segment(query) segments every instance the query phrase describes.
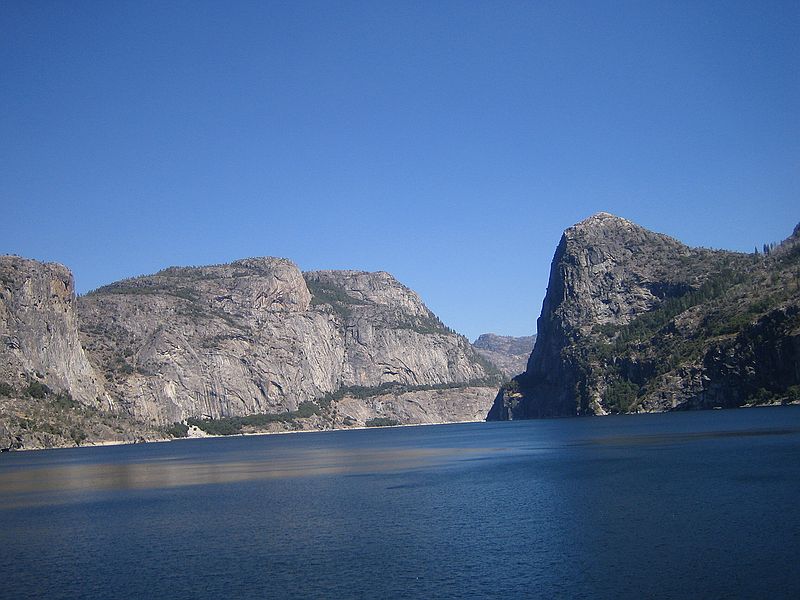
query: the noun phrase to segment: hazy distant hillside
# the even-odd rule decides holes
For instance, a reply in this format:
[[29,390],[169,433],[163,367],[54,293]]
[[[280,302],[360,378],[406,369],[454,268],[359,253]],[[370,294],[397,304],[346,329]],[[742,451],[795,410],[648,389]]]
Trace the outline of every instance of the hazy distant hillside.
[[508,380],[525,370],[528,358],[533,348],[536,336],[515,337],[511,336],[501,336],[491,333],[487,333],[479,336],[472,345],[481,355],[497,367]]

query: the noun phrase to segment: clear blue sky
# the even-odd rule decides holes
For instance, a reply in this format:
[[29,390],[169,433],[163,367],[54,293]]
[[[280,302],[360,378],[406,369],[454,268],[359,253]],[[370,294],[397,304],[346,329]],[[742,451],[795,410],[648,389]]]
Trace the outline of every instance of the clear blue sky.
[[800,216],[800,2],[789,2],[564,2],[406,2],[238,2],[86,2],[1,0],[0,11],[0,251],[64,263],[74,271],[79,291],[172,265],[200,265],[262,255],[291,257],[303,270],[335,268],[388,271],[415,290],[446,323],[472,338],[485,331],[516,335],[533,334],[546,286],[550,260],[563,228],[599,210],[609,211],[692,244],[743,250],[788,236]]

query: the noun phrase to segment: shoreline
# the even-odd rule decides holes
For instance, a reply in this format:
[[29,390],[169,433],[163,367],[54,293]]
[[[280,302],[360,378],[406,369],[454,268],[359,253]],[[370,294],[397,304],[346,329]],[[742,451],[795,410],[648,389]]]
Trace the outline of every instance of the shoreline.
[[[247,432],[227,435],[217,434],[207,434],[190,436],[178,438],[164,438],[139,441],[101,440],[81,445],[65,446],[55,446],[40,448],[3,449],[1,453],[24,452],[30,452],[52,450],[147,444],[156,443],[178,442],[191,440],[245,437],[312,433],[339,432],[361,430],[373,430],[475,423],[506,422],[512,421],[490,421],[484,420],[447,421],[430,423],[408,423],[373,427],[362,426],[322,429],[306,429],[275,431],[263,431]],[[663,411],[658,412],[627,413],[611,415],[574,415],[575,418],[614,416],[632,416],[698,412],[706,412],[714,410],[734,410],[768,408],[784,406],[800,406],[800,401],[789,401],[760,404],[746,404],[739,407],[714,407],[707,409]],[[522,419],[528,421],[573,418],[564,416],[539,419]]]
[[227,435],[217,434],[209,434],[172,438],[151,439],[142,441],[103,440],[78,445],[66,446],[55,446],[39,448],[22,448],[5,450],[1,453],[24,452],[100,447],[134,445],[142,445],[154,443],[161,443],[180,442],[194,440],[259,436],[283,435],[292,434],[339,432],[359,430],[372,430],[443,425],[449,425],[473,423],[482,423],[488,421],[484,420],[448,421],[429,423],[410,423],[371,427],[363,426],[323,429],[306,429],[275,431],[263,431],[247,432]]

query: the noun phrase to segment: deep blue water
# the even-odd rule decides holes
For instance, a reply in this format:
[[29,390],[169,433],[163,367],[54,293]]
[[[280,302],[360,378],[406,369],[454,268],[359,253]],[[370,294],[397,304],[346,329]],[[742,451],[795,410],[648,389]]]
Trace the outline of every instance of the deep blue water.
[[800,598],[800,407],[498,423],[487,423],[180,441],[171,443],[0,454],[0,598],[257,598],[261,597],[370,598],[560,597],[567,598]]

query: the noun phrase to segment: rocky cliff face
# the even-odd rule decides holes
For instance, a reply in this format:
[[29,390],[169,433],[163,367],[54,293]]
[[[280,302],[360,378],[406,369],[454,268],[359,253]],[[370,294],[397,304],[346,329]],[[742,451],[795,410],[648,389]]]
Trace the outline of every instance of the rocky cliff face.
[[381,419],[400,424],[431,424],[453,422],[452,415],[458,415],[458,421],[483,421],[490,406],[496,390],[482,386],[459,386],[430,389],[377,393],[364,398],[346,395],[337,402],[332,425],[336,428],[368,425],[377,419]]
[[463,384],[493,375],[492,369],[473,350],[465,338],[446,328],[413,291],[398,282],[386,272],[370,273],[351,271],[318,271],[306,273],[305,278],[312,292],[314,308],[333,319],[341,335],[346,356],[341,375],[341,385],[372,387],[391,382],[412,386],[458,383]]
[[62,266],[13,257],[0,258],[0,448],[72,445],[101,440],[136,441],[166,436],[167,426],[190,417],[206,419],[260,415],[258,430],[286,430],[358,426],[377,422],[424,423],[479,419],[491,405],[499,375],[494,367],[475,352],[466,339],[442,325],[415,293],[387,274],[346,271],[300,272],[291,261],[274,258],[246,259],[229,264],[195,268],[169,268],[154,275],[116,282],[76,300],[71,273]]
[[525,371],[528,358],[534,346],[536,336],[515,337],[511,336],[502,336],[491,333],[487,333],[479,336],[472,345],[479,354],[498,368],[505,378],[509,379]]
[[115,407],[91,365],[80,342],[75,307],[76,303],[72,274],[64,267],[54,263],[46,264],[13,256],[1,256],[0,264],[0,449],[59,446],[80,444],[90,438],[107,440],[134,441],[152,435],[147,429],[132,423]]
[[75,307],[76,300],[72,275],[64,266],[53,263],[43,264],[35,261],[13,256],[0,256],[0,333],[2,360],[0,364],[0,382],[19,392],[31,386],[46,386],[55,391],[66,393],[88,405],[102,405],[106,400],[102,383],[97,378],[80,344]]
[[768,256],[690,248],[669,237],[649,231],[626,220],[602,212],[566,230],[553,258],[548,289],[538,324],[538,337],[525,372],[500,391],[488,418],[502,419],[702,408],[785,401],[800,393],[800,292],[800,246],[798,232]]
[[[193,415],[214,418],[261,413],[293,412],[305,402],[323,398],[345,388],[374,388],[390,382],[405,386],[464,385],[493,376],[492,368],[478,357],[464,338],[446,329],[413,292],[386,273],[327,271],[302,274],[292,262],[283,259],[261,258],[201,268],[171,268],[150,276],[118,282],[80,298],[79,305],[82,338],[89,355],[113,398],[137,418],[155,424],[168,424]],[[458,410],[441,420],[461,420]]]

